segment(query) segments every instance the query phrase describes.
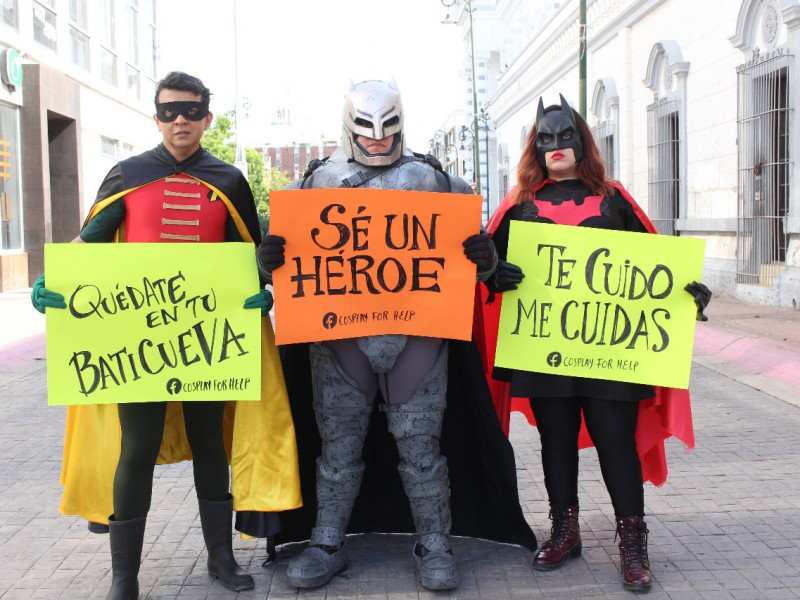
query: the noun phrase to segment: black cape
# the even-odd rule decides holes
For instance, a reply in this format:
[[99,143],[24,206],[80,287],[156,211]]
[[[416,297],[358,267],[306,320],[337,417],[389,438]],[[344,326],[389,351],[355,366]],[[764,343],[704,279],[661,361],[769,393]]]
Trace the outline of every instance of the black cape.
[[[519,502],[514,452],[497,419],[476,347],[473,343],[450,340],[447,402],[441,439],[442,454],[447,457],[451,489],[452,535],[472,537],[524,546],[532,551],[537,547],[536,538],[525,518]],[[389,432],[379,397],[378,409],[373,413],[364,451],[366,468],[360,494],[355,504],[347,533],[415,533],[409,504],[397,470],[399,458],[394,440]],[[321,445],[313,409],[308,344],[281,346],[280,352],[298,443],[301,487],[304,503],[302,508],[281,513],[282,529],[275,539],[277,545],[309,539],[316,515],[315,472]],[[251,534],[242,512],[237,516],[237,529],[252,535],[257,534],[257,522],[253,520]]]
[[[203,181],[218,195],[223,196],[229,214],[225,240],[259,243],[261,237],[253,196],[245,178],[238,169],[217,159],[201,148],[184,161],[178,163],[163,145],[120,162],[112,168],[101,185],[82,232],[85,241],[112,242],[125,214],[119,202],[126,193],[169,176],[184,173]],[[65,514],[79,514],[88,520],[92,531],[107,532],[107,516],[112,513],[111,486],[119,454],[119,428],[111,426],[118,417],[115,405],[82,405],[68,407],[67,427],[69,447],[65,447],[65,467],[61,472],[65,490],[60,510]],[[278,521],[276,513],[266,511],[299,505],[299,489],[296,471],[292,472],[294,461],[294,430],[283,426],[279,429],[267,419],[265,424],[260,419],[252,429],[256,440],[268,440],[273,450],[270,460],[251,454],[240,457],[236,464],[258,462],[259,478],[266,463],[277,461],[282,465],[273,471],[279,473],[287,472],[292,482],[280,476],[276,485],[281,490],[266,502],[257,494],[248,496],[248,504],[264,505],[264,511],[245,513],[266,523]],[[174,427],[173,435],[182,438],[183,442],[167,443],[168,450],[159,456],[159,463],[192,459],[188,444],[180,433],[182,422],[168,409],[164,436],[169,437],[168,428]],[[273,415],[290,415],[284,392],[269,396],[272,403],[266,410]],[[263,360],[274,366],[275,384],[282,392],[283,387],[276,348],[272,345],[271,352],[262,355]],[[290,445],[292,457],[282,456],[274,450],[277,446],[285,451]],[[92,464],[92,469],[67,468],[79,464]],[[225,416],[226,427],[233,427],[233,416]],[[226,430],[226,436],[234,437],[235,432]],[[252,477],[256,485],[259,481],[258,477]],[[243,470],[254,468],[245,464]],[[291,436],[289,445],[284,441]]]

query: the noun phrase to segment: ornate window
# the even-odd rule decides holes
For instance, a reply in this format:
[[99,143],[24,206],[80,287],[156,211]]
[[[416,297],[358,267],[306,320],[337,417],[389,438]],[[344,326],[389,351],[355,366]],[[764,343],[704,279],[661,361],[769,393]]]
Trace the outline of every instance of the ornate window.
[[599,149],[603,160],[607,176],[615,179],[619,179],[619,130],[618,125],[619,99],[613,79],[604,78],[597,81],[594,91],[590,110],[597,120],[596,125],[591,128],[592,134]]
[[648,214],[660,233],[671,235],[677,235],[676,222],[685,212],[687,192],[686,177],[686,78],[690,64],[684,61],[678,45],[673,40],[664,40],[655,44],[651,51],[644,82],[654,95],[654,102],[647,107],[648,181]]
[[779,6],[774,0],[746,0],[741,4],[735,35],[729,38],[733,45],[744,52],[748,60],[737,68],[738,203],[737,208],[737,282],[771,286],[785,266],[789,237],[786,225],[791,198],[792,148],[797,143],[790,124],[792,103],[790,91],[793,57],[784,45],[787,39],[787,26]]

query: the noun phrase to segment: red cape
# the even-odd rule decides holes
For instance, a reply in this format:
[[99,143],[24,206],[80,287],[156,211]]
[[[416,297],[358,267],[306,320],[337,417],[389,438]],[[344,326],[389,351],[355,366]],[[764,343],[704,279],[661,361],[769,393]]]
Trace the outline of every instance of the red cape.
[[[666,481],[668,471],[664,443],[667,438],[674,436],[691,449],[695,444],[690,401],[688,390],[657,387],[653,399],[641,400],[636,435],[637,446],[642,466],[643,481],[649,481],[658,486]],[[510,396],[510,383],[492,379],[501,303],[498,296],[492,303],[487,304],[488,293],[485,286],[479,284],[476,290],[475,301],[476,305],[473,334],[479,350],[497,414],[507,436],[511,410],[523,412],[531,425],[535,426],[535,421],[527,398],[518,398]],[[493,235],[508,210],[513,207],[516,191],[513,187],[493,214],[486,227],[489,234]],[[612,185],[631,205],[635,213],[650,233],[658,233],[651,221],[626,190],[615,181]],[[579,437],[579,449],[594,446],[583,422]],[[552,180],[545,180],[538,189]]]

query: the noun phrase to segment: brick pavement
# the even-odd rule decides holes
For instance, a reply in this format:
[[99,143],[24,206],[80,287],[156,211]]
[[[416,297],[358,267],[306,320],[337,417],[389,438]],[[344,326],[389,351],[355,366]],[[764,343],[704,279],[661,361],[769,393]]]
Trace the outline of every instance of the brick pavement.
[[[662,488],[645,487],[651,558],[655,581],[648,598],[700,599],[800,598],[800,443],[800,410],[791,403],[798,391],[787,383],[771,389],[765,377],[719,359],[713,348],[696,352],[691,385],[698,448],[688,453],[679,443],[668,443],[670,478]],[[401,599],[445,597],[474,599],[535,598],[632,598],[620,585],[612,512],[593,450],[581,453],[581,523],[584,549],[582,557],[551,574],[531,570],[529,551],[472,539],[456,539],[453,544],[465,577],[459,590],[433,594],[416,585],[409,537],[369,535],[351,539],[352,566],[323,589],[299,593],[286,584],[285,563],[297,547],[286,548],[277,564],[262,570],[263,541],[235,540],[237,559],[256,577],[256,590],[235,594],[208,580],[189,463],[157,468],[141,573],[142,597],[171,599],[286,598],[352,598]],[[104,598],[110,585],[108,536],[90,534],[81,520],[57,514],[64,410],[46,407],[46,372],[40,320],[12,341],[5,334],[0,342],[0,575],[0,599],[45,598]],[[549,532],[537,437],[520,416],[515,415],[510,436],[517,455],[521,502],[540,540]],[[0,297],[0,326],[5,330],[9,299]],[[728,330],[737,339],[757,335]],[[749,352],[765,352],[765,346],[751,345]],[[793,310],[780,316],[793,319],[799,314]]]

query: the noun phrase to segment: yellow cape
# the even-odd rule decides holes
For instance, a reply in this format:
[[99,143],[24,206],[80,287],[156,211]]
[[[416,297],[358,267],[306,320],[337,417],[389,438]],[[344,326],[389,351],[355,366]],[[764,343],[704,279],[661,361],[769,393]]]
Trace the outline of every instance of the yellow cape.
[[[262,318],[262,392],[260,402],[227,402],[224,420],[224,439],[231,469],[231,488],[235,510],[272,512],[294,509],[302,506],[294,425],[269,315]],[[121,432],[116,404],[68,406],[63,459],[60,481],[65,488],[59,510],[63,514],[78,515],[92,522],[106,524],[113,511],[113,482],[120,452]],[[185,431],[181,402],[169,402],[162,441],[157,464],[167,464],[192,459]],[[240,216],[228,198],[212,185],[202,181],[225,203],[244,241],[254,242]],[[94,204],[87,218],[87,222],[112,202],[131,190],[126,191]],[[124,230],[116,233],[115,241],[124,242]]]

